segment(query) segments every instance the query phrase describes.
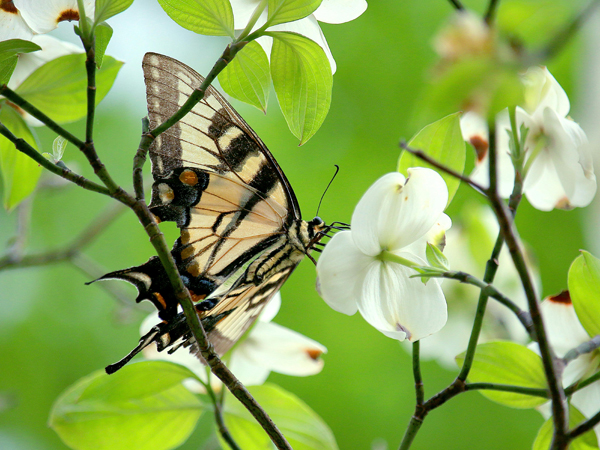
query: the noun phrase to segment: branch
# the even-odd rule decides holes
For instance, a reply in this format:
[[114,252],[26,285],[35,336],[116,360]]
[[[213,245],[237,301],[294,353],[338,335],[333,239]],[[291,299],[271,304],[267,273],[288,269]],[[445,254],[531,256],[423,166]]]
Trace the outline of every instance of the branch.
[[104,195],[111,196],[110,191],[106,188],[87,179],[73,172],[69,169],[63,166],[59,166],[48,160],[23,139],[17,137],[0,122],[0,133],[14,144],[17,150],[30,157],[43,167],[55,174],[74,183],[83,188],[95,192],[100,193]]
[[420,367],[420,341],[414,341],[413,344],[413,353],[412,357],[413,367],[413,374],[415,383],[416,399],[416,408],[422,407],[424,400],[424,393],[423,384]]
[[593,14],[594,10],[598,5],[600,1],[596,0],[591,0],[589,4],[585,7],[577,17],[561,31],[555,35],[545,47],[529,56],[528,65],[539,65],[552,58],[560,51],[564,48],[567,43],[572,39],[575,34],[582,26]]
[[219,400],[215,394],[215,393],[210,384],[210,378],[209,381],[204,385],[213,403],[214,407],[215,419],[219,433],[220,433],[223,439],[229,446],[233,450],[241,450],[231,435],[224,421],[221,408],[222,408],[222,401]]
[[493,21],[494,20],[498,5],[499,4],[499,0],[490,0],[487,10],[485,14],[484,19],[487,25],[489,26]]
[[449,0],[450,3],[455,9],[460,11],[465,9],[464,8],[462,4],[461,4],[459,0]]
[[585,421],[576,427],[568,433],[567,437],[570,441],[585,433],[591,430],[600,423],[600,410],[599,412],[586,421]]
[[593,351],[600,347],[600,335],[597,335],[589,341],[585,342],[581,344],[577,347],[569,351],[563,356],[562,361],[565,366],[583,354],[592,352]]
[[[458,271],[451,271],[440,274],[440,277],[452,279],[460,281],[462,283],[470,284],[478,287],[485,296],[493,298],[511,310],[519,320],[532,338],[535,336],[535,331],[533,328],[531,317],[529,313],[521,309],[512,301],[497,290],[493,285],[479,279],[467,273]],[[432,278],[437,276],[431,275]]]
[[0,95],[4,96],[12,103],[16,105],[44,124],[50,129],[70,142],[78,148],[83,149],[85,143],[66,130],[20,96],[6,85],[0,85]]
[[486,192],[485,188],[469,178],[438,162],[432,158],[427,155],[423,150],[418,149],[414,149],[408,146],[406,142],[402,141],[399,145],[403,149],[436,168],[466,183],[471,186],[482,194]]
[[578,381],[574,383],[565,389],[565,395],[570,396],[575,392],[582,389],[587,386],[599,380],[600,380],[600,371],[582,381]]
[[540,397],[545,398],[549,398],[549,393],[547,389],[536,388],[532,388],[520,386],[509,385],[490,383],[481,382],[479,383],[467,383],[465,386],[465,391],[484,390],[493,390],[497,391],[517,393],[532,396]]

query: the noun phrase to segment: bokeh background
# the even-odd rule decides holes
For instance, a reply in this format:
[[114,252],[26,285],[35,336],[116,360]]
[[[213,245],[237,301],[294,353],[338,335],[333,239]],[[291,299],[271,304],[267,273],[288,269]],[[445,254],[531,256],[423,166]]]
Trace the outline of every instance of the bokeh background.
[[[306,218],[312,218],[322,193],[337,163],[342,169],[326,196],[319,214],[327,221],[349,221],[354,205],[373,180],[396,168],[400,138],[408,139],[424,125],[413,118],[436,57],[431,46],[433,36],[453,11],[448,1],[419,1],[378,0],[370,2],[368,10],[356,21],[342,25],[321,25],[337,62],[331,110],[321,130],[302,148],[288,130],[272,92],[267,116],[240,102],[232,102],[270,148],[291,181]],[[67,448],[46,424],[52,403],[61,392],[82,377],[122,358],[137,342],[139,324],[151,308],[134,304],[135,290],[125,283],[109,282],[126,298],[118,300],[98,285],[84,286],[91,278],[69,263],[0,272],[0,448],[54,450]],[[282,289],[283,305],[275,320],[328,346],[323,373],[304,379],[272,374],[269,380],[298,395],[330,424],[341,449],[397,448],[415,405],[410,358],[404,347],[373,329],[358,315],[349,317],[330,310],[315,291],[315,268],[305,260]],[[115,34],[106,52],[126,62],[112,91],[99,107],[95,143],[102,158],[120,185],[130,189],[132,158],[138,145],[145,105],[141,58],[146,51],[160,52],[178,59],[206,74],[227,43],[224,39],[199,36],[175,26],[154,1],[137,0],[129,10],[110,20]],[[429,415],[414,444],[414,449],[484,449],[529,448],[543,419],[533,410],[513,410],[494,404],[475,392],[462,394]],[[573,211],[538,212],[524,202],[516,219],[522,236],[535,250],[542,274],[544,296],[565,289],[567,269],[582,247],[597,252],[597,207]],[[72,186],[39,189],[30,203],[31,226],[27,231],[28,252],[62,247],[111,206],[109,199]],[[559,56],[546,63],[573,100],[571,114],[595,140],[598,118],[595,86],[598,20],[593,18]],[[152,248],[133,214],[126,212],[108,226],[84,252],[90,270],[109,271],[140,264],[152,255]],[[532,45],[546,41],[582,7],[583,1],[501,1],[500,21],[519,25],[512,30]],[[453,380],[456,374],[429,361],[422,366],[427,396],[433,395]],[[3,250],[16,233],[17,211],[0,213],[0,244]],[[64,160],[90,178],[94,176],[74,147],[68,146]],[[463,186],[447,213],[454,215],[468,202],[480,200]],[[182,449],[201,449],[209,427],[201,425]],[[53,35],[76,42],[71,25],[63,23]],[[54,135],[40,128],[37,133],[45,151],[50,150]],[[484,1],[464,0],[467,7],[483,12]],[[163,227],[170,241],[175,240],[177,230],[168,224]],[[84,123],[74,123],[67,128],[82,136]]]

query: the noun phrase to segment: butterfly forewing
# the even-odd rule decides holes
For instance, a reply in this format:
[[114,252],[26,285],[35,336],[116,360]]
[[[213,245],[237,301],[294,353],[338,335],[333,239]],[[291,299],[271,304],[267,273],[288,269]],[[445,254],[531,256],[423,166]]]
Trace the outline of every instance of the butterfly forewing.
[[[252,324],[264,306],[280,287],[313,244],[314,226],[301,220],[299,206],[288,181],[275,160],[261,140],[224,98],[213,87],[208,87],[202,100],[176,124],[157,137],[149,149],[154,180],[150,210],[161,221],[175,221],[182,232],[172,251],[178,269],[190,293],[211,341],[220,355],[228,350]],[[138,300],[149,299],[156,306],[163,321],[141,340],[139,345],[122,361],[110,367],[111,371],[117,370],[150,342],[157,342],[159,350],[174,345],[190,345],[196,349],[165,272],[157,258],[153,257],[144,265],[110,273],[101,278],[121,278],[136,285],[139,291]],[[173,59],[159,54],[149,53],[144,56],[143,67],[146,84],[150,128],[154,129],[173,115],[203,83],[204,79],[192,69]]]

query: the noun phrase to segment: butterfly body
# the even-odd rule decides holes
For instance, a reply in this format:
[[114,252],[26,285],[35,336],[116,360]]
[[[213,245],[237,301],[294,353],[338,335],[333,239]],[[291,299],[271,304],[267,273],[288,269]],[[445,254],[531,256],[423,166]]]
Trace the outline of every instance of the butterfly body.
[[[226,352],[252,324],[264,306],[281,286],[304,256],[308,255],[328,229],[318,216],[309,222],[302,220],[297,200],[289,183],[276,161],[257,135],[222,96],[210,86],[203,99],[182,119],[155,139],[150,148],[150,155],[154,180],[149,208],[158,221],[173,221],[182,230],[171,251],[182,279],[190,294],[210,340],[219,354]],[[130,282],[139,289],[137,301],[150,300],[158,310],[163,322],[142,338],[139,345],[123,360],[107,368],[109,372],[117,370],[146,345],[156,341],[159,350],[174,345],[176,341],[185,346],[194,344],[165,271],[156,256],[143,265],[107,274],[100,279],[116,278]],[[174,114],[201,85],[203,78],[192,69],[169,57],[148,52],[143,61],[150,125],[153,129]]]

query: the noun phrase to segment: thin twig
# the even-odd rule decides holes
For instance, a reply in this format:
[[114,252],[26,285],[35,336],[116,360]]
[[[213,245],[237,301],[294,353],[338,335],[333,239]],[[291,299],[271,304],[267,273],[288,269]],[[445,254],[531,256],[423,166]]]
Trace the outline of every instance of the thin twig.
[[485,21],[488,26],[492,23],[495,17],[496,12],[500,1],[498,0],[490,0],[488,6],[487,10],[484,16]]
[[592,430],[594,427],[600,423],[600,410],[599,412],[570,431],[567,436],[568,440],[572,440],[585,433]]
[[549,398],[549,393],[547,389],[536,388],[532,388],[520,386],[509,385],[490,383],[481,382],[479,383],[467,383],[465,386],[465,391],[484,390],[492,390],[496,391],[517,393],[532,396],[540,397],[545,398]]
[[449,0],[449,2],[455,9],[461,11],[459,10],[464,10],[464,6],[461,4],[459,0]]
[[568,42],[572,39],[575,34],[582,26],[593,14],[594,10],[600,2],[599,0],[591,0],[589,4],[583,9],[577,17],[562,30],[554,36],[546,46],[530,55],[529,58],[528,65],[536,65],[541,64],[554,57],[557,53],[563,49]]
[[0,134],[7,138],[14,144],[16,149],[33,159],[39,164],[51,172],[78,185],[83,188],[88,190],[110,196],[111,194],[107,188],[91,181],[75,173],[63,166],[59,166],[48,160],[23,139],[17,137],[7,128],[0,121]]
[[486,192],[485,188],[469,178],[438,162],[432,158],[427,155],[423,150],[411,148],[406,142],[403,141],[399,143],[400,147],[436,168],[466,183],[471,186],[482,194]]
[[224,421],[222,413],[222,397],[218,399],[211,385],[210,386],[210,380],[204,385],[210,397],[214,407],[215,419],[217,426],[219,432],[224,441],[228,444],[231,450],[241,450],[231,435]]
[[563,356],[562,360],[565,366],[583,354],[589,353],[599,348],[600,348],[600,334],[590,340],[581,344],[575,348],[569,351]]
[[85,143],[63,128],[35,107],[6,85],[0,85],[0,95],[4,96],[12,103],[21,108],[25,111],[48,127],[50,129],[70,142],[78,148],[83,149]]
[[417,407],[422,407],[424,400],[424,388],[421,374],[420,365],[420,341],[416,341],[412,343],[413,351],[412,357],[413,367],[413,373],[415,385],[416,397],[416,403]]
[[578,391],[582,389],[595,382],[600,380],[600,371],[591,376],[584,380],[575,382],[565,389],[565,394],[570,397],[573,393]]

